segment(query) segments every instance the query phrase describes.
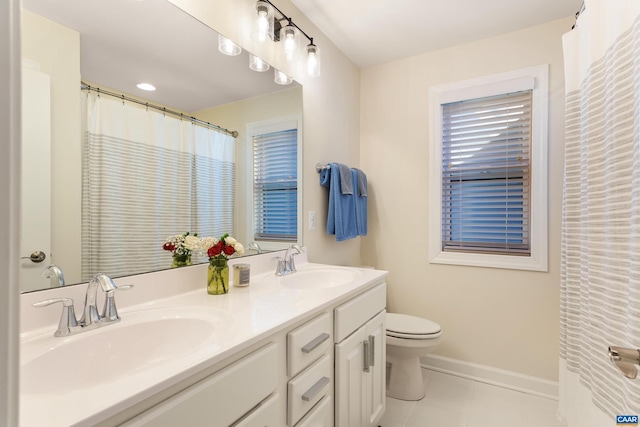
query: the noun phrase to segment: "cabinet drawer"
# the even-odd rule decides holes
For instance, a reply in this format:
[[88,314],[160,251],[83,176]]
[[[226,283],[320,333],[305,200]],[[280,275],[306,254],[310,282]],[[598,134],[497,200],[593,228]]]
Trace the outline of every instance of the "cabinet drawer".
[[263,402],[262,402],[248,414],[239,421],[230,427],[276,427],[282,424],[279,415],[279,408],[278,404],[280,398],[279,394],[275,393]]
[[327,354],[288,383],[288,394],[287,417],[288,425],[293,426],[318,402],[332,389],[332,369],[330,356]]
[[336,343],[340,342],[352,333],[386,307],[386,284],[382,283],[368,291],[335,309],[334,330],[334,339]]
[[329,427],[333,426],[333,410],[331,396],[327,395],[294,427]]
[[287,375],[291,377],[295,375],[320,357],[332,346],[333,341],[331,338],[332,326],[330,313],[325,313],[291,332],[287,334]]
[[209,425],[228,426],[235,422],[270,395],[277,388],[277,345],[269,344],[224,368],[220,371],[191,386],[157,405],[126,423],[126,426],[180,427]]

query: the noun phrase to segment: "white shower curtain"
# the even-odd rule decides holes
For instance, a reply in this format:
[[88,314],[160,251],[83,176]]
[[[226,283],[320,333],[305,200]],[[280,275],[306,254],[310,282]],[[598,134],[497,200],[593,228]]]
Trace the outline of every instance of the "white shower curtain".
[[168,268],[171,263],[171,255],[161,249],[166,237],[188,231],[218,237],[226,232],[233,233],[235,158],[233,137],[138,105],[91,92],[82,94],[86,115],[84,119],[82,221],[82,277],[85,281],[98,272],[120,276]]
[[563,36],[566,84],[565,165],[562,242],[560,353],[560,413],[571,426],[589,427],[616,426],[615,415],[640,415],[640,381],[624,378],[609,361],[607,351],[609,345],[640,348],[640,0],[585,0],[585,10],[579,17],[576,28]]

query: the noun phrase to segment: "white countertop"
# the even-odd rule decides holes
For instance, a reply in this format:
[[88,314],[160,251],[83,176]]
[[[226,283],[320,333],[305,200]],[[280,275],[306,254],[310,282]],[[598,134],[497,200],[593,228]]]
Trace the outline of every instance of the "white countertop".
[[[136,287],[116,296],[122,321],[116,324],[64,338],[53,337],[61,310],[59,304],[39,310],[30,306],[34,301],[63,296],[72,297],[76,303],[76,312],[81,313],[85,286],[77,286],[23,295],[21,303],[22,332],[21,341],[21,366],[33,361],[53,346],[68,345],[94,334],[91,339],[99,343],[101,334],[116,334],[119,330],[132,331],[131,326],[146,316],[165,313],[180,317],[182,312],[189,317],[209,319],[214,326],[204,343],[193,351],[181,353],[179,346],[166,346],[171,331],[156,337],[144,336],[145,340],[164,342],[165,350],[146,365],[145,369],[128,373],[110,380],[92,381],[84,371],[74,369],[64,373],[59,366],[45,366],[39,372],[45,372],[52,377],[49,383],[38,386],[38,371],[21,373],[20,426],[56,426],[91,425],[104,420],[268,337],[293,325],[313,313],[350,298],[379,282],[388,273],[369,269],[358,269],[358,278],[351,283],[320,289],[296,289],[283,286],[273,274],[275,268],[274,253],[232,261],[252,264],[251,285],[244,288],[231,286],[228,295],[208,295],[206,291],[206,264],[197,266],[125,278],[116,280],[117,284],[135,283]],[[113,354],[112,366],[95,366],[96,378],[104,373],[107,379],[109,370],[118,369],[118,361],[127,355]],[[53,385],[64,380],[67,376],[83,386],[73,390],[65,390],[62,383],[59,388]],[[298,257],[298,271],[323,266],[305,262],[307,257]],[[84,354],[78,354],[74,357],[82,358]]]

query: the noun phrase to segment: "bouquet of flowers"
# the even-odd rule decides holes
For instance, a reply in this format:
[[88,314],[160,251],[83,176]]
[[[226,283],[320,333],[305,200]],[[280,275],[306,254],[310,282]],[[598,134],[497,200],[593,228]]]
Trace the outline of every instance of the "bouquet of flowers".
[[226,294],[228,291],[228,282],[229,270],[227,262],[229,256],[236,254],[241,255],[244,253],[244,246],[228,234],[224,234],[220,239],[210,237],[201,239],[201,247],[205,249],[209,259],[207,288],[208,294]]
[[236,254],[240,255],[244,254],[244,246],[234,238],[225,233],[219,240],[211,237],[202,239],[201,245],[205,250],[210,260],[215,259],[228,259],[229,256]]
[[201,239],[198,238],[196,233],[185,232],[184,234],[180,234],[168,237],[163,245],[163,249],[171,252],[173,257],[172,267],[176,267],[186,265],[191,265],[191,254],[200,248],[201,243]]

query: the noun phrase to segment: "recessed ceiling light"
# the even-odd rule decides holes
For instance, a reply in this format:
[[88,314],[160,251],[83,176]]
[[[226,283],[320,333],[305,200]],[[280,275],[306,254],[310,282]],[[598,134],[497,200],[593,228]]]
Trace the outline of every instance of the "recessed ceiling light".
[[139,89],[147,91],[155,91],[156,89],[156,87],[151,84],[147,83],[141,83],[137,84],[137,86]]

